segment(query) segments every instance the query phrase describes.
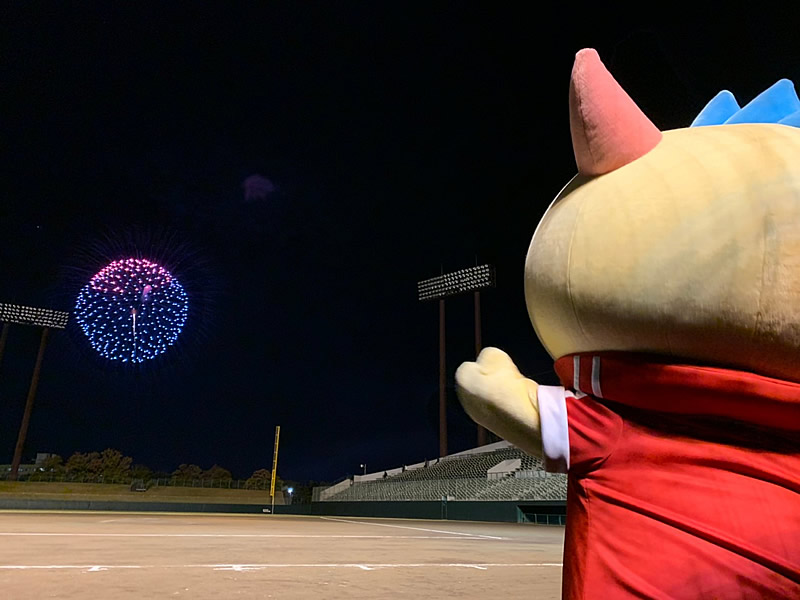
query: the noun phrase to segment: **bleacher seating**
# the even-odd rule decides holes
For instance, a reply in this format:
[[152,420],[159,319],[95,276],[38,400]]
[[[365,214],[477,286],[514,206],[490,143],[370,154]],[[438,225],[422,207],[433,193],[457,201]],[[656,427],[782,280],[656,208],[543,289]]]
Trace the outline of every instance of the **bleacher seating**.
[[524,500],[528,499],[545,500],[564,500],[566,496],[566,475],[548,474],[544,477],[536,478],[525,478],[511,477],[500,480],[493,486],[480,493],[479,498],[487,500]]
[[544,465],[542,458],[532,456],[521,452],[522,463],[521,468],[523,470],[544,470]]
[[[356,482],[336,493],[328,495],[323,501],[426,501],[446,499],[451,500],[547,500],[562,501],[566,499],[566,475],[544,473],[541,459],[530,456],[510,444],[494,444],[492,448],[482,452],[480,449],[427,462],[427,466],[421,466],[386,477]],[[519,469],[500,479],[489,479],[486,472],[494,466],[509,459],[520,459]]]
[[429,461],[429,466],[406,471],[390,478],[394,481],[411,481],[449,479],[484,478],[488,469],[504,460],[518,457],[521,451],[513,448],[503,448],[503,449],[473,455],[444,457],[437,462]]
[[467,479],[420,480],[416,481],[386,481],[378,480],[356,484],[328,499],[335,501],[407,501],[440,500],[444,497],[463,500],[476,497],[486,486],[487,481],[475,478]]

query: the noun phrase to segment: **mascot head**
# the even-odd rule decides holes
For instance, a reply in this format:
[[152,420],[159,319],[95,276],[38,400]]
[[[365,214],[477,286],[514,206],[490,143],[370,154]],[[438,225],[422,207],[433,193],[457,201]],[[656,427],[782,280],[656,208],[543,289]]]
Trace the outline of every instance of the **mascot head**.
[[722,92],[706,106],[690,128],[660,132],[607,72],[594,50],[582,50],[576,57],[570,88],[571,133],[579,174],[563,189],[546,212],[533,237],[526,259],[525,292],[530,318],[543,345],[554,358],[581,352],[622,351],[664,355],[696,363],[722,366],[800,382],[800,104],[791,82],[783,79],[741,109],[729,92]]

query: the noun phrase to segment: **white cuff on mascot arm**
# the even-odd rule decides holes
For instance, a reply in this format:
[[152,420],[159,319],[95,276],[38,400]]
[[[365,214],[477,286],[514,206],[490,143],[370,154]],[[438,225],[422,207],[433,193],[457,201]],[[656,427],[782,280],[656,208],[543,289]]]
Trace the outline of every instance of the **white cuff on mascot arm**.
[[540,386],[538,388],[538,404],[542,441],[542,446],[545,468],[548,472],[565,473],[569,470],[569,438],[565,388],[558,386]]

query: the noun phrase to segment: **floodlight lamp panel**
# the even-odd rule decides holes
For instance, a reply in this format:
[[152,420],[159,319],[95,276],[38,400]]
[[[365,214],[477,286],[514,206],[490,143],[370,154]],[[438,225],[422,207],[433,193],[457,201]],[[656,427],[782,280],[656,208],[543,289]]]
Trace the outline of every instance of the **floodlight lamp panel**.
[[4,321],[8,323],[64,329],[68,320],[68,313],[49,309],[7,304],[0,303],[0,321]]
[[495,286],[494,271],[492,266],[487,264],[468,268],[445,274],[419,282],[418,283],[418,295],[420,301],[438,299],[476,291]]

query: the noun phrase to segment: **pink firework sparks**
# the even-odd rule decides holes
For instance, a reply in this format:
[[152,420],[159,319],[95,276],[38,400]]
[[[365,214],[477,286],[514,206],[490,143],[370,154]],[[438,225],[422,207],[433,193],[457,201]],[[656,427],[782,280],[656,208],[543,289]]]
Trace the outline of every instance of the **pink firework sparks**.
[[[122,260],[116,260],[99,271],[90,281],[90,286],[97,291],[120,294],[125,293],[133,285],[136,292],[141,291],[143,301],[147,299],[154,290],[169,285],[172,279],[171,274],[160,266],[145,259],[129,258]],[[146,276],[147,283],[143,280]]]

